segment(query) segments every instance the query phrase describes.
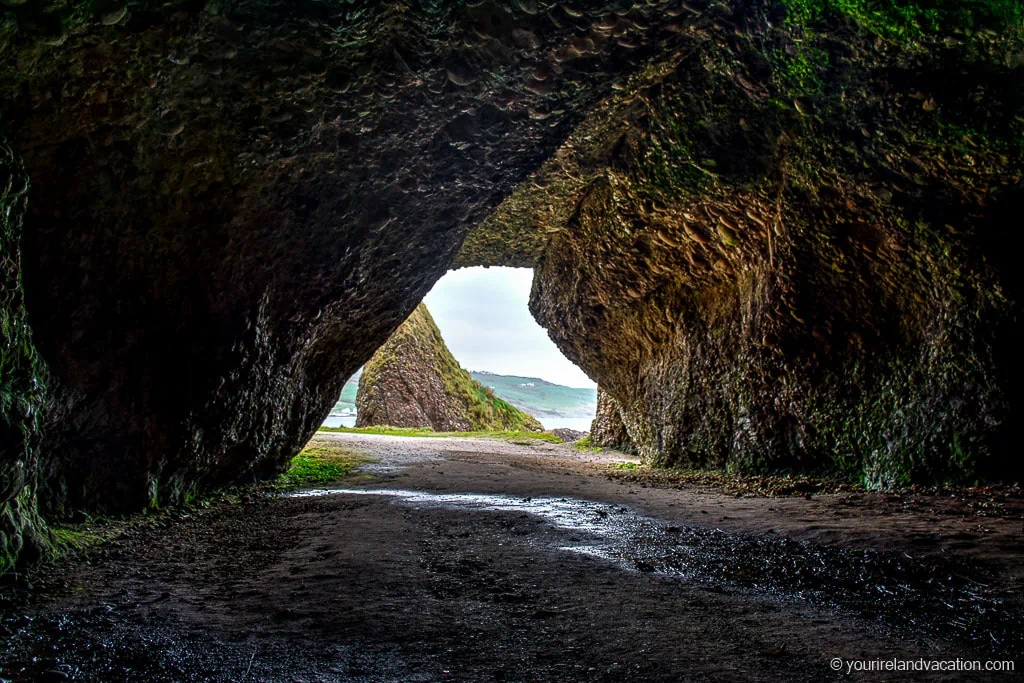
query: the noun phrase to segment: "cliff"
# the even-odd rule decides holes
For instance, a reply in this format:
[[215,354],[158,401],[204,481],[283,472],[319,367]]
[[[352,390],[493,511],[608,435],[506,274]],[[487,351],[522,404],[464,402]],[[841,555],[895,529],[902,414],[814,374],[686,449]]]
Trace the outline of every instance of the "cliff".
[[428,427],[438,431],[468,431],[485,430],[542,431],[542,427],[536,419],[494,396],[493,392],[476,381],[458,363],[449,351],[425,305],[420,304],[411,315],[373,356],[363,370],[356,399],[358,427],[385,425],[397,427]]

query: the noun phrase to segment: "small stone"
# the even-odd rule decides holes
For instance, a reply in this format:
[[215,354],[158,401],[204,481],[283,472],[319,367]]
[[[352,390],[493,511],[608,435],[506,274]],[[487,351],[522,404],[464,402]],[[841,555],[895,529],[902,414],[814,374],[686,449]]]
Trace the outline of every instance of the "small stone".
[[171,123],[160,133],[167,137],[176,137],[184,131],[185,125],[186,124],[182,121],[175,123]]
[[126,5],[105,14],[100,17],[100,24],[107,26],[113,26],[119,24],[127,14],[127,7]]
[[67,38],[67,34],[62,32],[61,34],[44,36],[39,39],[42,44],[55,47],[63,45]]
[[533,0],[519,0],[518,5],[521,11],[529,15],[536,15],[538,12],[538,8],[537,3]]
[[464,69],[456,67],[453,67],[446,70],[447,79],[456,86],[464,87],[472,84],[476,80],[474,76]]

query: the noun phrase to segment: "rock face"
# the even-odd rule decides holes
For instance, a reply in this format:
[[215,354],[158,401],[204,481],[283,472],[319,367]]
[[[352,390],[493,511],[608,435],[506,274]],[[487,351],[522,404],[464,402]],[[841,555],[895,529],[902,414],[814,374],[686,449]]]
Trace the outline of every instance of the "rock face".
[[887,11],[872,18],[785,2],[773,9],[753,4],[716,5],[704,27],[708,36],[657,77],[604,102],[530,183],[522,185],[468,243],[459,263],[501,261],[509,239],[508,259],[537,267],[530,309],[562,350],[618,401],[629,437],[646,460],[658,464],[724,467],[739,471],[793,470],[837,473],[880,488],[916,481],[972,481],[978,478],[1020,478],[1022,461],[1013,455],[1013,427],[1021,413],[1021,276],[1008,241],[1024,205],[1021,188],[1024,74],[1020,13],[993,2],[963,12],[952,4],[927,21]]
[[567,428],[555,428],[557,429],[548,430],[547,433],[554,435],[564,443],[574,442],[584,437],[587,433]]
[[472,378],[451,355],[425,305],[421,304],[367,363],[360,379],[357,397],[357,427],[384,425],[411,428],[428,427],[436,431],[511,430],[542,431],[542,427],[536,419],[494,396],[493,392]]
[[39,517],[35,492],[38,485],[38,469],[40,426],[46,399],[46,372],[35,350],[24,304],[21,277],[20,240],[29,182],[21,162],[4,140],[0,137],[0,575],[12,568],[18,560],[30,561],[41,556],[49,545],[45,526]]
[[400,324],[449,266],[465,235],[564,140],[582,114],[621,78],[684,43],[654,6],[626,12],[618,35],[594,28],[620,3],[536,3],[266,2],[172,2],[139,0],[110,9],[109,4],[28,2],[4,5],[0,28],[3,128],[32,176],[23,244],[25,292],[36,345],[51,370],[53,403],[45,431],[41,503],[55,516],[79,508],[117,512],[173,502],[189,493],[236,479],[274,475],[322,423],[345,380]]
[[620,406],[615,399],[599,387],[596,412],[590,431],[590,441],[593,446],[613,448],[628,452],[634,449],[622,419]]

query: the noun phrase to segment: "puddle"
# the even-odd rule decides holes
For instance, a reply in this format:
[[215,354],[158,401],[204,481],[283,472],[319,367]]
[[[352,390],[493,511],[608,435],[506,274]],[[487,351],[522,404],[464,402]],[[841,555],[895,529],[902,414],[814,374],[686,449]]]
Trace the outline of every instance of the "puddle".
[[709,527],[673,525],[617,505],[571,498],[522,498],[501,495],[437,493],[394,489],[319,489],[292,493],[296,498],[335,495],[391,497],[403,505],[474,512],[523,513],[539,517],[553,528],[572,533],[571,543],[554,545],[562,550],[596,557],[630,570],[670,576],[714,590],[746,590],[778,598],[799,600],[848,611],[923,635],[950,637],[995,652],[1024,653],[1024,612],[1016,602],[1010,606],[988,588],[988,574],[981,565],[961,560],[935,561],[918,560],[906,554],[865,550],[860,551],[763,534],[742,534]]

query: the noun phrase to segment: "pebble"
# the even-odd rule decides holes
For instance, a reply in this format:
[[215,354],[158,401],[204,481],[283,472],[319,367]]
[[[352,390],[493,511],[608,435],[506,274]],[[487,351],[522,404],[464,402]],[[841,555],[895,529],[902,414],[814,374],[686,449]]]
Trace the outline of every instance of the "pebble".
[[122,21],[127,14],[127,6],[125,5],[115,10],[105,14],[100,17],[100,23],[106,26],[111,26],[116,25]]

